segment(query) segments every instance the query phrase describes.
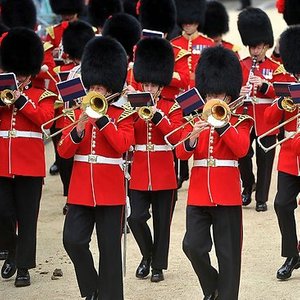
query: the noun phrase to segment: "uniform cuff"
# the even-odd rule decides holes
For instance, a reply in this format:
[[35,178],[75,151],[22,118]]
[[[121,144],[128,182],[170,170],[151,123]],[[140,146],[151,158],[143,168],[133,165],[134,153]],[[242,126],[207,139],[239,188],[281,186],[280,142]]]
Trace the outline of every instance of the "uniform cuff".
[[108,116],[104,115],[105,116],[100,117],[95,123],[97,127],[101,130],[102,129],[108,124],[110,120],[109,120]]
[[282,95],[277,101],[277,105],[279,109],[283,110],[282,103],[282,102],[284,98]]
[[190,139],[187,139],[184,143],[185,150],[188,151],[193,151],[196,147],[197,143],[197,139],[192,147],[190,144]]
[[76,127],[74,127],[71,132],[70,135],[71,133],[71,137],[74,143],[78,144],[79,143],[82,141],[84,134],[81,134],[81,136],[79,136],[77,131]]
[[266,93],[269,87],[268,83],[264,82],[263,83],[260,88],[259,91],[264,94]]
[[24,95],[22,95],[14,102],[15,108],[16,106],[19,110],[23,108],[27,102],[28,101]]
[[163,116],[160,112],[156,111],[154,114],[154,115],[151,120],[156,126],[161,120],[162,120]]
[[219,128],[215,128],[216,132],[221,136],[223,133],[224,135],[224,133],[230,126],[230,124],[228,123],[224,126]]

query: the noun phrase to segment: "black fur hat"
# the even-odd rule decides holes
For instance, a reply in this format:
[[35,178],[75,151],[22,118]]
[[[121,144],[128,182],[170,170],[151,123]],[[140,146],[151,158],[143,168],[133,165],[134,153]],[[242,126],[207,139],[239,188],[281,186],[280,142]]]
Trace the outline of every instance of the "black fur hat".
[[102,85],[104,86],[113,93],[122,92],[127,73],[127,57],[126,52],[121,44],[116,40],[110,37],[101,37],[95,37],[87,43],[83,53],[81,64],[81,74],[84,86],[88,89],[93,85]]
[[138,42],[141,36],[141,26],[138,20],[133,16],[126,13],[118,13],[108,18],[104,24],[102,31],[102,36],[110,36],[118,40],[122,45],[126,51],[131,61],[133,56],[133,49],[134,45]]
[[213,37],[219,36],[224,34],[228,32],[229,30],[229,17],[226,9],[224,5],[219,1],[213,1],[215,0],[207,2],[207,7],[205,15],[205,23],[203,29],[203,33],[212,38]]
[[279,49],[283,64],[285,68],[289,73],[294,74],[300,74],[300,54],[299,50],[300,46],[300,25],[296,25],[290,27],[283,32],[280,37],[279,46],[280,44]]
[[285,0],[285,6],[283,14],[284,20],[286,21],[287,25],[291,25],[300,24],[300,4],[299,0]]
[[23,27],[17,27],[10,30],[7,35],[3,38],[0,49],[1,51],[2,67],[5,72],[12,72],[18,75],[27,76],[31,75],[35,75],[39,73],[43,60],[44,52],[42,43],[39,37],[33,30]]
[[63,47],[65,53],[69,55],[71,59],[81,59],[84,48],[88,41],[94,37],[95,35],[93,28],[87,23],[83,21],[79,20],[78,21],[70,22],[68,26],[63,33],[62,39],[62,43]]
[[3,33],[7,32],[9,29],[6,25],[1,22],[0,23],[0,37],[1,37]]
[[79,14],[82,12],[84,5],[84,0],[50,0],[50,4],[53,12],[58,15],[78,14]]
[[221,46],[216,46],[214,47],[206,48],[202,53],[196,68],[195,77],[195,85],[204,99],[207,94],[220,94],[224,93],[228,96],[231,96],[231,101],[235,100],[239,95],[242,84],[242,72],[239,60],[234,52]]
[[262,10],[258,8],[249,7],[240,12],[237,23],[239,32],[243,43],[246,46],[256,46],[262,43],[268,44],[270,48],[273,47],[274,41],[272,26],[269,18],[267,14]]
[[137,18],[138,18],[137,10],[137,6],[138,0],[123,0],[123,4],[124,12],[129,14]]
[[183,24],[190,24],[197,23],[199,24],[199,28],[202,29],[203,27],[205,18],[206,2],[205,0],[175,0],[177,12],[177,22],[180,26]]
[[106,20],[112,15],[116,13],[122,12],[123,9],[122,4],[120,0],[90,0],[88,7],[89,18],[92,25],[98,27],[102,28]]
[[160,31],[164,33],[170,33],[173,29],[176,23],[176,8],[174,0],[141,0],[140,2],[139,15],[140,21],[143,29],[146,29]]
[[3,23],[10,28],[22,26],[34,30],[37,22],[37,15],[36,8],[32,0],[8,0],[2,1],[1,8],[1,15]]
[[161,86],[165,86],[169,85],[172,79],[174,66],[174,54],[173,49],[169,41],[165,39],[156,37],[151,37],[140,40],[137,45],[135,53],[135,59],[134,63],[133,70],[134,77],[137,82],[146,83],[150,83],[157,84]]

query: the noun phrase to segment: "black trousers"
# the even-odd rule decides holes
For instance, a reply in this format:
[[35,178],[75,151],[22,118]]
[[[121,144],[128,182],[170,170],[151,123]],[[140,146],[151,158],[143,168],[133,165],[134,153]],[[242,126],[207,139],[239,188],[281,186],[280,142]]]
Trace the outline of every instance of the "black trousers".
[[[36,177],[16,176],[13,178],[0,177],[0,217],[1,249],[7,249],[10,253],[10,257],[13,255],[18,268],[26,268],[28,269],[36,267],[36,238],[37,222],[41,196],[42,191],[43,177]],[[18,232],[18,237],[16,234],[16,225]],[[2,238],[4,236],[4,241]]]
[[298,249],[297,251],[298,242],[296,225],[295,214],[294,212],[297,207],[297,198],[296,198],[300,191],[300,176],[296,176],[292,175],[282,172],[278,172],[277,192],[274,203],[274,206],[276,213],[281,234],[282,241],[281,250],[281,255],[284,257],[293,257],[298,255]]
[[[142,255],[146,259],[152,257],[152,269],[167,269],[168,265],[168,258],[170,238],[170,229],[174,203],[174,198],[175,190],[149,191],[130,190],[130,194],[131,214],[128,220],[129,225],[136,240]],[[153,239],[150,228],[147,223],[151,216],[149,210],[152,205],[153,229]]]
[[62,158],[58,155],[59,158],[58,161],[59,174],[63,185],[63,196],[68,196],[68,194],[69,186],[72,172],[74,157],[67,159]]
[[[98,299],[103,300],[123,300],[123,289],[122,266],[121,248],[122,220],[124,210],[124,206],[103,206],[91,207],[69,204],[69,208],[65,220],[63,234],[63,245],[74,265],[78,284],[82,298],[92,294],[95,290],[99,291]],[[95,269],[93,257],[89,247],[91,237],[94,227],[96,227],[96,231],[99,253],[99,266],[98,271]]]
[[[211,207],[187,206],[186,227],[186,232],[183,241],[183,250],[191,262],[194,270],[199,280],[203,292],[206,296],[218,290],[220,300],[237,300],[238,296],[240,280],[242,237],[242,211],[241,206],[223,206]],[[218,264],[218,272],[211,264],[209,252],[211,251],[212,247],[211,226],[212,230]]]
[[[58,165],[59,163],[60,158],[57,150],[57,146],[60,139],[62,135],[62,133],[60,133],[55,136],[51,138],[54,147],[55,155],[55,159],[54,164]],[[60,128],[56,128],[56,122],[54,122],[52,126],[50,128],[50,134],[52,134],[56,133],[59,129]]]
[[[250,147],[247,155],[239,160],[239,168],[241,175],[242,182],[245,193],[252,194],[252,187],[255,182],[255,177],[253,171],[253,165],[252,160],[254,153],[252,146],[253,141],[255,140],[256,148],[256,160],[257,168],[256,181],[256,185],[255,200],[260,203],[264,203],[268,201],[269,192],[271,180],[273,165],[275,154],[275,149],[271,150],[266,153],[257,143],[257,137],[255,134],[254,130],[252,130],[250,138]],[[267,136],[261,140],[262,144],[267,147],[274,144],[276,141],[276,134],[271,136]]]

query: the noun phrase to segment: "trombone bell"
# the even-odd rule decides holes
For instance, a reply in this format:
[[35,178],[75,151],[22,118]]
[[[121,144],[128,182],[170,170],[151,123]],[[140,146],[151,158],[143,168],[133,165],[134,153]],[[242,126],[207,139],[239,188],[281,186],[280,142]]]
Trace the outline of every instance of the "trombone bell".
[[95,91],[91,91],[86,95],[84,96],[82,102],[82,106],[88,116],[92,118],[99,118],[107,113],[108,107],[108,102],[106,98],[101,94]]
[[14,92],[12,90],[8,89],[3,89],[5,90],[1,91],[0,98],[5,105],[9,106],[13,104],[16,100],[15,95],[14,97]]
[[151,120],[153,118],[154,114],[153,110],[151,106],[144,106],[139,108],[138,113],[139,117],[144,120],[147,121]]
[[290,97],[284,97],[281,103],[283,109],[288,112],[293,112],[294,110],[295,112],[296,106],[293,101]]

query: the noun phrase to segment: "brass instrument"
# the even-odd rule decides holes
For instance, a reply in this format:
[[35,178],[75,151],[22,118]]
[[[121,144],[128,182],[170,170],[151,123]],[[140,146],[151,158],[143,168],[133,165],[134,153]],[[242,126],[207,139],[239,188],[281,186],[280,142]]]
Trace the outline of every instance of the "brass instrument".
[[138,113],[139,117],[145,121],[149,121],[153,118],[154,114],[154,110],[153,110],[152,106],[143,106],[138,109]]
[[[202,113],[197,113],[196,115],[188,117],[187,122],[176,128],[164,136],[165,142],[174,149],[179,145],[199,133],[192,134],[191,131],[186,137],[182,139],[174,145],[169,142],[168,138],[177,131],[182,129],[188,124],[194,125],[193,123],[196,118],[200,118],[208,123],[212,126],[216,128],[222,127],[226,125],[229,121],[231,116],[231,108],[227,103],[222,100],[216,99],[212,99],[204,105]],[[239,98],[232,102],[232,109],[236,109],[237,102],[236,101],[240,102],[245,96]]]
[[110,103],[112,101],[121,94],[119,93],[115,93],[107,97],[106,97],[99,93],[94,91],[89,91],[83,98],[82,102],[74,107],[62,110],[62,114],[59,115],[41,125],[42,130],[46,139],[51,138],[59,134],[63,131],[78,124],[82,120],[80,119],[74,121],[63,128],[57,131],[52,134],[48,134],[46,127],[53,122],[63,117],[70,117],[70,113],[71,115],[75,109],[80,108],[87,114],[89,118],[97,119],[106,114]]
[[14,91],[9,89],[4,89],[0,94],[0,98],[5,105],[9,106],[14,104],[14,103],[17,99],[15,98]]
[[281,103],[282,108],[286,111],[288,112],[292,112],[295,111],[296,107],[296,106],[293,101],[291,97],[284,97]]

